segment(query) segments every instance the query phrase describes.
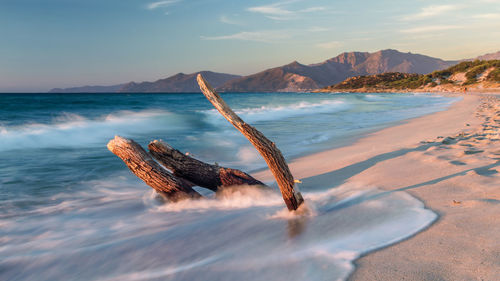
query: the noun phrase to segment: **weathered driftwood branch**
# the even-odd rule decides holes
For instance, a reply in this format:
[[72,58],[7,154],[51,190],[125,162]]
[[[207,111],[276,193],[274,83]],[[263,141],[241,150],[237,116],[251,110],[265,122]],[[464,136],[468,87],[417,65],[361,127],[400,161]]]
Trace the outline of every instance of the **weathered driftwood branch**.
[[198,73],[197,80],[201,90],[206,97],[220,113],[250,141],[259,152],[265,160],[276,180],[281,192],[286,205],[289,210],[295,210],[303,203],[303,199],[300,193],[294,189],[295,184],[294,179],[284,158],[278,148],[258,130],[246,123],[236,114],[231,109],[220,96],[205,80],[200,73],[199,75]]
[[126,139],[119,136],[114,136],[116,137],[107,144],[108,149],[124,161],[127,166],[134,174],[159,193],[170,200],[175,201],[191,198],[198,198],[202,196],[191,188],[193,187],[185,180],[175,177],[153,160],[149,154],[138,144],[132,140]]
[[148,145],[150,153],[156,160],[168,169],[172,171],[173,175],[187,180],[198,186],[207,188],[213,191],[217,191],[219,187],[224,187],[240,185],[264,185],[263,183],[255,179],[249,175],[239,170],[212,165],[198,160],[184,154],[162,141],[155,140]]
[[[122,159],[131,171],[148,185],[164,196],[173,201],[190,198],[198,198],[202,196],[191,187],[196,185],[217,191],[219,187],[225,187],[239,185],[265,185],[242,171],[208,164],[188,156],[160,141],[154,141],[149,144],[150,155],[138,144],[131,140],[117,136],[108,143],[108,149]],[[197,79],[203,93],[219,112],[246,137],[256,148],[263,157],[276,179],[286,205],[289,210],[295,210],[304,202],[301,194],[295,188],[295,182],[286,162],[278,148],[258,130],[247,124],[238,116],[232,110],[207,82],[199,74]],[[151,155],[168,169],[174,174],[172,174],[153,159]]]

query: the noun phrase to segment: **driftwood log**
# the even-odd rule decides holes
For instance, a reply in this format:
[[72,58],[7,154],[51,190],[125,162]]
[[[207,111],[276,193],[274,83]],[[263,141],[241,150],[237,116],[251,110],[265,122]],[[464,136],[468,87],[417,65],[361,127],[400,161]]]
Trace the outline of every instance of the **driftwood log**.
[[108,149],[124,161],[128,168],[138,177],[160,194],[170,200],[175,201],[192,198],[199,198],[202,196],[195,191],[190,183],[185,180],[174,176],[155,161],[151,157],[141,146],[132,140],[127,139],[117,136],[107,144]]
[[[188,156],[160,141],[153,141],[148,146],[150,153],[146,152],[138,143],[130,140],[117,136],[107,144],[109,150],[122,159],[130,170],[143,181],[169,200],[176,201],[186,199],[200,198],[202,196],[192,188],[194,185],[207,188],[216,192],[221,187],[244,185],[265,185],[244,172],[234,169],[208,164]],[[237,115],[231,109],[211,86],[206,82],[202,76],[198,75],[197,80],[203,93],[219,112],[251,142],[265,160],[276,180],[288,210],[296,210],[303,202],[302,196],[295,186],[295,181],[283,156],[274,143],[268,139],[259,131],[246,123]],[[153,157],[161,163],[164,167],[154,160]]]
[[246,173],[239,170],[212,165],[198,160],[184,154],[162,141],[155,140],[148,145],[149,152],[158,162],[171,171],[173,175],[187,180],[198,186],[206,188],[216,192],[219,187],[224,187],[242,185],[259,185],[264,186],[264,184]]
[[[184,199],[198,198],[202,196],[191,188],[196,185],[217,192],[220,187],[225,187],[245,185],[255,185],[265,187],[265,184],[257,180],[251,176],[239,170],[212,165],[193,158],[182,153],[164,142],[155,140],[148,145],[150,153],[146,152],[141,146],[132,140],[127,139],[117,136],[107,144],[108,149],[124,161],[128,168],[138,177],[164,197],[172,201],[178,201]],[[153,156],[161,164],[159,164],[151,157]]]
[[237,129],[246,137],[259,152],[265,160],[269,168],[276,180],[281,192],[286,205],[289,210],[296,210],[303,202],[302,194],[295,190],[295,181],[282,154],[275,144],[267,138],[258,130],[244,122],[225,102],[220,96],[206,81],[201,74],[198,74],[197,80],[201,90],[205,96],[220,113]]

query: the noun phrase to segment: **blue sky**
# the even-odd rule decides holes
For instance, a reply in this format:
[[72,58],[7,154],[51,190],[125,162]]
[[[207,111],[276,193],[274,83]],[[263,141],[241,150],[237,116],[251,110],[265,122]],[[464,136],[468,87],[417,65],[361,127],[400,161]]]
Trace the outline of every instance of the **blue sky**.
[[218,0],[0,0],[0,91],[45,91],[51,88],[86,85],[108,85],[131,81],[156,80],[179,72],[190,73],[201,70],[208,70],[238,74],[249,74],[296,60],[306,64],[320,62],[346,51],[374,51],[390,48],[433,56],[445,59],[462,59],[500,50],[500,0],[448,1],[415,0],[411,1],[384,0],[378,1],[290,0],[286,1]]

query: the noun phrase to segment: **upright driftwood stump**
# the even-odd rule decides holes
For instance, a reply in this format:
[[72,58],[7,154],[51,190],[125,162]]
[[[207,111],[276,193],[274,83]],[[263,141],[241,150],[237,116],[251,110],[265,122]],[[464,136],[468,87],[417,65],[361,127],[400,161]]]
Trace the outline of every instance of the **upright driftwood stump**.
[[225,102],[220,96],[205,80],[200,73],[197,75],[197,80],[201,90],[205,96],[222,115],[237,129],[248,139],[259,152],[265,160],[269,168],[273,174],[276,180],[281,192],[286,205],[289,210],[296,210],[303,202],[302,194],[295,190],[295,182],[293,177],[285,160],[280,151],[273,142],[268,139],[258,130],[244,122]]
[[162,141],[155,140],[148,145],[150,153],[156,160],[172,172],[176,176],[187,180],[198,186],[207,188],[213,191],[217,191],[219,187],[224,187],[242,185],[264,185],[264,184],[247,174],[239,170],[212,165],[198,160],[184,154]]
[[117,136],[107,144],[108,149],[124,161],[128,168],[138,177],[162,195],[170,200],[175,201],[191,198],[201,198],[200,194],[193,190],[191,185],[187,181],[174,176],[154,161],[148,153],[138,144],[132,140],[127,139]]

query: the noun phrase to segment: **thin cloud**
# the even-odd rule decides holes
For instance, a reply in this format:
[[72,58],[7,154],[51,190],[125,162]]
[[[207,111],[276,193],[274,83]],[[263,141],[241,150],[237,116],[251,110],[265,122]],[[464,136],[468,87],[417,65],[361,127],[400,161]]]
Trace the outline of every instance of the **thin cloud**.
[[326,32],[331,30],[331,29],[323,27],[314,26],[309,28],[305,31],[312,32]]
[[228,17],[224,15],[223,15],[219,17],[219,21],[226,24],[235,25],[241,25],[241,23],[229,18],[230,17]]
[[280,7],[280,4],[272,4],[274,5],[260,6],[252,7],[248,8],[248,11],[265,14],[265,15],[276,16],[284,16],[293,14],[295,13],[291,11]]
[[439,16],[452,11],[458,10],[463,8],[463,6],[461,5],[434,5],[422,8],[420,12],[415,14],[403,16],[401,19],[404,20],[416,20],[425,19],[427,18]]
[[298,14],[303,13],[310,13],[324,11],[327,9],[319,6],[315,7],[304,8],[306,9],[293,10],[285,7],[285,6],[298,1],[285,1],[283,2],[279,2],[267,5],[257,6],[248,8],[247,11],[258,13],[262,14],[267,17],[274,20],[289,20],[295,18]]
[[183,0],[164,0],[162,1],[158,1],[150,3],[147,5],[147,9],[152,10],[159,8],[164,8],[170,6],[179,2]]
[[320,11],[324,11],[327,9],[324,7],[309,7],[311,8],[302,9],[304,10],[300,10],[297,12],[305,13],[316,12]]
[[433,32],[449,30],[464,28],[462,26],[454,25],[432,25],[430,26],[423,26],[411,28],[400,30],[400,32],[405,33],[418,33]]
[[287,39],[291,37],[286,32],[280,31],[258,31],[250,32],[244,31],[233,34],[218,36],[201,36],[201,39],[206,40],[240,40],[245,41],[268,42],[273,42],[278,40]]
[[317,44],[316,46],[320,48],[327,49],[336,49],[344,45],[343,44],[343,43],[339,41],[329,41],[331,42],[326,42]]
[[269,43],[273,42],[277,42],[284,39],[289,39],[298,36],[300,36],[314,32],[315,33],[330,31],[330,29],[319,27],[313,27],[301,29],[290,29],[272,30],[250,31],[244,31],[232,34],[227,35],[215,36],[199,36],[203,40],[237,40],[246,41],[265,42]]
[[480,14],[472,16],[472,18],[479,19],[500,19],[500,13],[488,13],[486,14]]

